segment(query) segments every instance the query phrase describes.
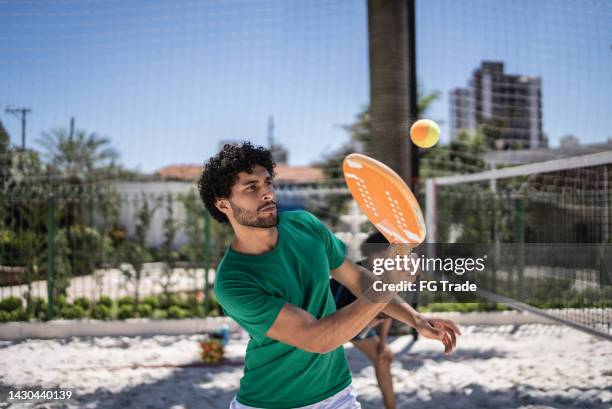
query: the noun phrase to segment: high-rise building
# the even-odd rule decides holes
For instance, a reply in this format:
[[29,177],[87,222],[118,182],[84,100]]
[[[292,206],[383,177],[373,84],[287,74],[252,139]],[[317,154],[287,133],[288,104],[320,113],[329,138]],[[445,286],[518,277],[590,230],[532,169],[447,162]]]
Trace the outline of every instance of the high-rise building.
[[483,61],[480,67],[473,72],[469,82],[469,89],[459,88],[452,90],[450,100],[452,136],[455,137],[460,129],[470,129],[479,128],[497,142],[495,146],[499,149],[513,148],[518,149],[547,147],[547,142],[542,130],[542,111],[541,78],[519,75],[512,75],[504,73],[504,62]]
[[449,95],[451,136],[454,138],[458,135],[461,130],[468,130],[474,128],[473,118],[472,114],[473,108],[471,103],[472,99],[469,88],[454,88]]

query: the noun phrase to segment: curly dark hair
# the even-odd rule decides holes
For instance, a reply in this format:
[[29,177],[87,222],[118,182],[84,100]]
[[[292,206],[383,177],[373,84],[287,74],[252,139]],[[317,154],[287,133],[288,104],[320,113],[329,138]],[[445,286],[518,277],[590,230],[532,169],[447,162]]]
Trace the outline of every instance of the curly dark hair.
[[237,180],[240,172],[252,173],[254,166],[259,165],[267,169],[271,176],[275,177],[274,168],[276,165],[272,159],[271,151],[261,146],[255,147],[249,142],[244,142],[240,144],[225,144],[221,151],[204,163],[203,171],[198,181],[198,187],[201,199],[208,210],[214,219],[221,223],[228,223],[229,221],[226,215],[216,208],[215,203],[218,198],[229,198],[232,187]]

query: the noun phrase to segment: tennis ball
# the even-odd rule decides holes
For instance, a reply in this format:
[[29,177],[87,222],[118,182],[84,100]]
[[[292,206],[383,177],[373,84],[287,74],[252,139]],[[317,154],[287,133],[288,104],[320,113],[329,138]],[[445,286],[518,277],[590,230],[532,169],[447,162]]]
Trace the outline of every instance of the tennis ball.
[[414,123],[411,127],[410,132],[410,136],[413,143],[418,146],[422,148],[429,148],[435,145],[439,141],[440,133],[440,129],[438,125],[433,121],[428,119],[420,119]]

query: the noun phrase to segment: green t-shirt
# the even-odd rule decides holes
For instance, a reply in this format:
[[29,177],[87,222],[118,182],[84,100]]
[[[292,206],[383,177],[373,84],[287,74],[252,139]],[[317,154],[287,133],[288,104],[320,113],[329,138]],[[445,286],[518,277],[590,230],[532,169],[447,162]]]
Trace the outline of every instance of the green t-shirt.
[[236,401],[248,406],[270,409],[292,408],[310,405],[326,399],[351,384],[351,376],[342,346],[327,354],[320,354],[308,352],[265,336],[285,303],[290,303],[307,311],[318,320],[337,311],[329,285],[330,271],[340,266],[344,260],[345,246],[313,215],[305,211],[280,212],[277,228],[279,234],[276,246],[270,251],[260,255],[249,255],[236,252],[230,246],[218,267],[214,292],[224,311],[249,333],[251,338],[247,347],[244,371]]

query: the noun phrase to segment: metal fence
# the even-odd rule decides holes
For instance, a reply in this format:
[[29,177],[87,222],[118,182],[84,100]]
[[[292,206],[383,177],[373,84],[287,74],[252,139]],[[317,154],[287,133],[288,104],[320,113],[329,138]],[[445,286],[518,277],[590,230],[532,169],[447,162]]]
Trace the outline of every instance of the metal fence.
[[206,295],[214,277],[213,261],[220,259],[229,237],[228,231],[210,218],[193,186],[187,184],[173,191],[129,191],[119,188],[117,183],[63,184],[50,189],[15,191],[0,196],[0,321],[35,319],[46,320],[54,318],[97,318],[101,319],[137,317],[176,318],[217,314],[214,297]]
[[484,255],[488,256],[485,271],[461,276],[460,281],[470,280],[477,283],[481,295],[493,301],[507,303],[516,308],[547,316],[572,326],[612,339],[612,192],[609,179],[612,174],[612,152],[601,153],[513,167],[475,174],[430,179],[426,189],[428,240],[433,251],[447,257],[476,257]]

